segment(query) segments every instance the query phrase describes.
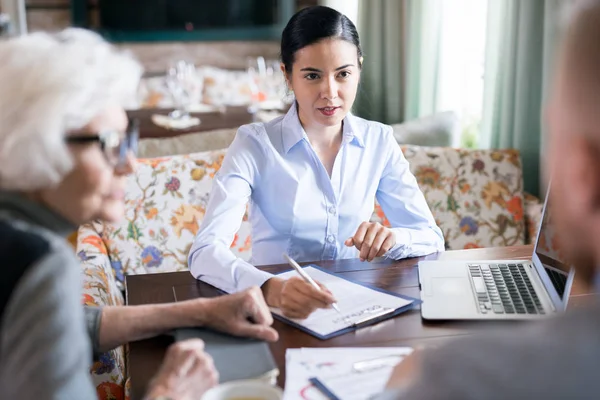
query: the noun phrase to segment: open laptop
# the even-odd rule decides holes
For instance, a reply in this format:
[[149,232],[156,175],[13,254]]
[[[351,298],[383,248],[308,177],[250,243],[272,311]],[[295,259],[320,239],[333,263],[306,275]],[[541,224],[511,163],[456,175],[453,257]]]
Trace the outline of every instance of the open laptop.
[[531,260],[455,261],[423,261],[419,263],[418,268],[422,302],[421,311],[423,319],[432,320],[532,319],[546,317],[565,310],[575,270],[564,261],[559,247],[548,201],[549,195],[548,191],[542,216],[542,220]]

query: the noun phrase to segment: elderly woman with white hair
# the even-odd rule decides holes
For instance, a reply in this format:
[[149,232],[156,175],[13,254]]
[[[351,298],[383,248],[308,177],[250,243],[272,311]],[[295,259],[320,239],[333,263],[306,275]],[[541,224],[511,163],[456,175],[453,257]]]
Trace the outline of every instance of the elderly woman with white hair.
[[[124,213],[124,177],[133,170],[137,131],[136,122],[128,121],[124,108],[134,97],[142,71],[138,63],[87,30],[70,29],[54,35],[36,33],[0,42],[0,256],[2,260],[2,279],[0,283],[0,383],[2,397],[25,399],[91,399],[97,397],[89,374],[92,355],[130,341],[149,337],[176,327],[206,325],[235,334],[275,341],[277,334],[270,326],[272,319],[259,289],[253,288],[241,294],[162,305],[93,308],[81,306],[80,266],[64,236],[78,225],[96,219],[116,222]],[[163,365],[148,389],[147,399],[167,398],[178,399],[196,398],[218,381],[211,358],[203,352],[203,343],[198,340],[175,344],[168,351]]]

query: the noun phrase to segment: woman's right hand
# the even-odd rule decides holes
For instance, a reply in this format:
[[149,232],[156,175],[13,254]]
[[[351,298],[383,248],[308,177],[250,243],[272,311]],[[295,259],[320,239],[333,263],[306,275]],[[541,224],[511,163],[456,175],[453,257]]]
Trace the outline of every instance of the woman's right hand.
[[332,304],[336,301],[331,292],[323,285],[317,282],[321,290],[316,289],[300,277],[296,276],[287,280],[283,280],[275,277],[268,280],[262,287],[263,293],[268,305],[279,308],[287,318],[303,319],[307,318],[312,312],[319,308],[330,308]]
[[199,339],[191,339],[173,344],[168,349],[160,369],[151,382],[146,399],[151,400],[162,396],[174,400],[191,400],[200,398],[209,389],[218,384],[218,373],[215,368],[211,356],[204,352],[204,342]]

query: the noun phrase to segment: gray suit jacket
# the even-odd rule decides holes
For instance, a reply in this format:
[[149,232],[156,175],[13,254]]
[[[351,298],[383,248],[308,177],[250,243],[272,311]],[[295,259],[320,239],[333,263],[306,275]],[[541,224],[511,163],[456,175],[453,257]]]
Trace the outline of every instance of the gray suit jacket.
[[448,343],[443,348],[423,353],[423,372],[418,381],[405,390],[385,392],[379,399],[478,399],[495,400],[520,399],[600,399],[600,303],[595,303],[544,322],[533,322],[480,336],[462,339]]

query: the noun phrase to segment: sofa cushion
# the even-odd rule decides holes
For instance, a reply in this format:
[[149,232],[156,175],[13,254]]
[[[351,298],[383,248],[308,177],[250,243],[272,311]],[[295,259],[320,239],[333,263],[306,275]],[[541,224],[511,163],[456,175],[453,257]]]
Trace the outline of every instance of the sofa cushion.
[[435,113],[431,115],[397,124],[391,125],[396,141],[401,144],[407,144],[423,146],[440,146],[444,147],[454,145],[453,141],[458,138],[458,117],[456,113],[451,111]]
[[230,129],[221,129],[180,135],[171,137],[159,138],[147,138],[139,140],[138,151],[138,157],[143,158],[152,158],[194,153],[197,152],[217,150],[223,149],[229,147],[235,136],[237,129],[233,128]]
[[[524,244],[526,235],[524,217],[522,170],[519,153],[515,150],[473,150],[430,147],[403,146],[403,151],[438,224],[444,235],[447,249],[458,249],[518,245]],[[375,213],[376,218],[386,224],[385,217],[377,205]]]

